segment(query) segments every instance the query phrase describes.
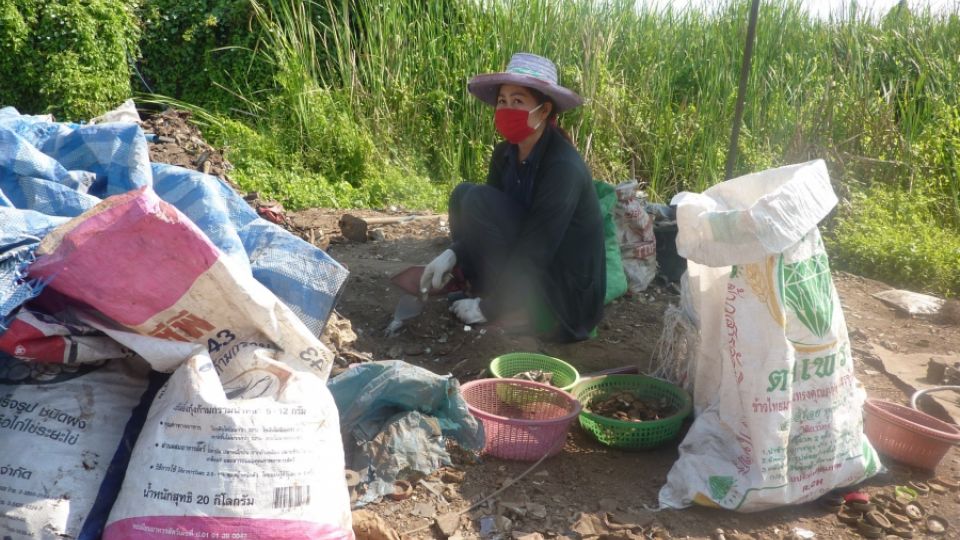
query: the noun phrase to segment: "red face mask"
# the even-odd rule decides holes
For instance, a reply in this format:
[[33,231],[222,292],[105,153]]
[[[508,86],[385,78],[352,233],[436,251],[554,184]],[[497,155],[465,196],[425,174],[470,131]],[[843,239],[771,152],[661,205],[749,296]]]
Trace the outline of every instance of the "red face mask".
[[530,111],[519,109],[502,108],[495,111],[495,126],[498,132],[507,140],[513,144],[518,144],[534,133],[536,129],[540,127],[540,123],[535,127],[529,127],[529,114],[542,107],[542,103]]

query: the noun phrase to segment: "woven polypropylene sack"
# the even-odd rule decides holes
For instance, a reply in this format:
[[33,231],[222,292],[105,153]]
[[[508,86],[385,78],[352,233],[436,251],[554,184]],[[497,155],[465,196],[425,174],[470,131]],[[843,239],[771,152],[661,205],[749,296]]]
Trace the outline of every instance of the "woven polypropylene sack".
[[830,490],[860,482],[881,470],[879,459],[863,432],[862,408],[866,393],[856,380],[845,321],[817,225],[837,202],[824,161],[814,161],[756,173],[724,182],[701,193],[677,194],[678,252],[688,259],[688,272],[700,279],[696,299],[700,336],[693,386],[698,416],[680,446],[680,454],[659,494],[664,507],[684,507],[694,503],[743,511],[753,511],[814,500]]

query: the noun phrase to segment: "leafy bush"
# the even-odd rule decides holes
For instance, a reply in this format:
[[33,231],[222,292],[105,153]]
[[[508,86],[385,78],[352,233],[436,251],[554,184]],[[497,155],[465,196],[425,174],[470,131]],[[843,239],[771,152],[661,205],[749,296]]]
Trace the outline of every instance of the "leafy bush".
[[448,193],[444,187],[431,182],[427,177],[417,174],[412,166],[388,161],[384,154],[370,153],[364,157],[362,178],[357,182],[358,186],[340,177],[328,176],[306,164],[311,160],[302,153],[289,151],[284,145],[289,136],[272,131],[263,133],[263,126],[255,130],[241,122],[205,112],[195,108],[196,116],[204,126],[204,131],[213,143],[224,148],[227,156],[236,168],[233,177],[244,190],[257,192],[265,198],[279,200],[288,208],[293,210],[310,207],[377,208],[392,206],[414,209],[430,208],[436,210],[445,203]]
[[837,267],[915,290],[919,288],[949,296],[960,296],[960,237],[953,231],[942,227],[941,217],[931,210],[936,204],[936,198],[922,193],[907,193],[888,187],[878,185],[865,190],[852,192],[851,205],[841,209],[833,229],[828,237],[828,246]]
[[273,72],[267,64],[258,61],[256,50],[262,27],[253,23],[253,12],[249,0],[143,0],[142,6],[138,11],[143,30],[139,70],[149,86],[148,91],[223,110],[235,106],[244,107],[244,96],[273,86]]
[[137,3],[123,0],[54,0],[47,2],[32,0],[6,0],[0,4],[0,75],[0,104],[14,106],[25,113],[52,113],[61,119],[77,120],[88,119],[114,107],[131,95],[129,61],[138,55],[139,28],[134,13]]
[[351,117],[350,110],[339,106],[339,100],[329,92],[317,89],[300,93],[285,92],[271,98],[264,109],[271,123],[268,128],[276,136],[289,153],[299,154],[299,160],[305,168],[337,181],[344,181],[356,187],[360,186],[373,169],[372,163],[379,159],[372,135]]

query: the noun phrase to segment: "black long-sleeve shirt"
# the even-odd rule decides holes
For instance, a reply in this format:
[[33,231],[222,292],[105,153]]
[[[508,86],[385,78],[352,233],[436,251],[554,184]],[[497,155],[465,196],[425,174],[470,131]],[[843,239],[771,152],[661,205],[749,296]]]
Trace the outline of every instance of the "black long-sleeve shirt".
[[[538,288],[559,322],[559,338],[571,340],[585,339],[602,318],[606,279],[603,221],[591,174],[576,148],[556,129],[548,128],[538,143],[545,145],[536,160],[527,166],[534,166],[532,198],[517,241],[505,265],[502,283],[489,295],[481,301],[480,309],[489,318],[493,318],[527,295],[529,286]],[[509,143],[505,141],[494,149],[487,180],[487,184],[505,192],[504,178],[516,176],[507,172]]]

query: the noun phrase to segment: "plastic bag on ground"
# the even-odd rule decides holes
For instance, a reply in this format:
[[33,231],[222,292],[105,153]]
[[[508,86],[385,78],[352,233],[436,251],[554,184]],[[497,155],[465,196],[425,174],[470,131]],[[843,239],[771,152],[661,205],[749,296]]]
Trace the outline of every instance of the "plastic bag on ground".
[[98,124],[116,122],[139,123],[141,119],[137,110],[133,99],[128,99],[118,106],[100,116],[94,118],[89,121],[89,124]]
[[646,196],[638,190],[638,182],[632,181],[620,184],[616,188],[617,201],[614,210],[614,217],[619,241],[622,264],[630,292],[634,294],[644,292],[657,275],[656,244],[653,228],[653,221],[646,210]]
[[606,281],[605,304],[624,295],[627,291],[627,281],[621,257],[617,229],[614,219],[613,210],[617,202],[617,194],[614,187],[601,181],[594,181],[594,185],[600,204],[604,225],[604,235],[606,270]]
[[401,361],[383,361],[357,364],[331,380],[328,385],[340,412],[340,423],[348,455],[352,454],[351,469],[368,472],[366,493],[358,502],[362,505],[375,501],[393,490],[393,483],[402,471],[417,471],[428,474],[451,461],[445,445],[447,436],[453,438],[466,450],[480,450],[484,443],[482,425],[469,413],[465,402],[459,391],[459,383],[451,376],[442,376]]
[[862,407],[866,393],[855,377],[845,322],[817,225],[837,202],[824,163],[820,160],[753,174],[716,185],[702,194],[682,193],[673,199],[678,205],[678,251],[693,263],[689,271],[702,336],[693,385],[698,415],[680,447],[680,454],[659,494],[661,506],[678,508],[698,504],[749,512],[816,499],[832,489],[857,483],[878,472],[881,463],[862,430]]

